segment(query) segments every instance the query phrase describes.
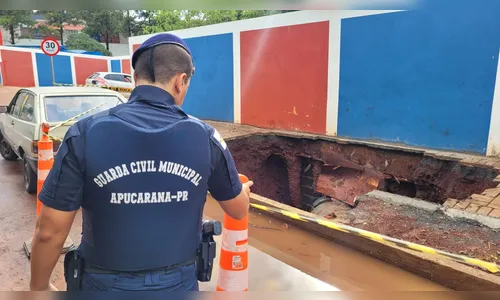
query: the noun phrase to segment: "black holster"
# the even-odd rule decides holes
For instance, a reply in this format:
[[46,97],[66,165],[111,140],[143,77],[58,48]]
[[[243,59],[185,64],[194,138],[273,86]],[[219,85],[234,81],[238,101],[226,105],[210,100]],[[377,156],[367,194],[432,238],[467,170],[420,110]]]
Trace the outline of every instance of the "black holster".
[[216,255],[216,243],[213,237],[215,235],[220,235],[222,230],[221,223],[217,221],[204,221],[202,225],[202,231],[201,242],[198,250],[197,269],[197,277],[198,281],[203,282],[210,282],[213,268],[213,262]]
[[64,260],[64,274],[65,280],[67,284],[67,292],[76,291],[80,291],[81,289],[82,278],[84,266],[84,262],[82,257],[78,254],[78,250],[73,250],[66,253]]

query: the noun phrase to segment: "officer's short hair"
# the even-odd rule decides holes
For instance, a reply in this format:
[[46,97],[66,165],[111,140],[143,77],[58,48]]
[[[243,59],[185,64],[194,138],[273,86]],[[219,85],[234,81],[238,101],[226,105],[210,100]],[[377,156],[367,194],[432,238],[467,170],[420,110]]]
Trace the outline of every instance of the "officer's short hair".
[[136,62],[134,71],[138,79],[152,82],[153,78],[151,78],[149,66],[149,51],[154,51],[152,62],[154,69],[154,81],[165,84],[169,82],[174,76],[180,73],[187,73],[187,81],[192,75],[194,70],[192,58],[188,52],[181,47],[174,44],[162,44],[164,45],[159,45],[141,53]]

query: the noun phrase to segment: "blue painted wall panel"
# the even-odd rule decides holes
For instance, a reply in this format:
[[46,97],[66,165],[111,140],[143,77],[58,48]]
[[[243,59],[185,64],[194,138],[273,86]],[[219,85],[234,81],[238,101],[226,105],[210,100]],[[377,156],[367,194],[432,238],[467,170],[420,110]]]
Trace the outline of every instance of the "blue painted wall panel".
[[121,71],[121,60],[111,60],[111,72],[116,72],[120,73]]
[[201,119],[234,122],[234,95],[233,62],[233,46],[232,33],[225,34],[185,39],[185,40],[193,54],[194,63],[196,70],[191,82],[183,107],[186,112]]
[[[58,55],[53,57],[54,63],[54,68],[55,82],[61,84],[73,84],[71,64],[69,56]],[[44,54],[36,53],[36,61],[38,72],[38,78],[40,86],[52,86],[52,69],[50,59],[50,57]]]
[[412,11],[362,17],[342,20],[338,128],[338,135],[356,138],[392,141],[433,148],[441,148],[485,153],[487,144],[500,41],[500,0],[490,0],[474,2],[462,0],[442,0],[433,2],[427,0],[426,5]]

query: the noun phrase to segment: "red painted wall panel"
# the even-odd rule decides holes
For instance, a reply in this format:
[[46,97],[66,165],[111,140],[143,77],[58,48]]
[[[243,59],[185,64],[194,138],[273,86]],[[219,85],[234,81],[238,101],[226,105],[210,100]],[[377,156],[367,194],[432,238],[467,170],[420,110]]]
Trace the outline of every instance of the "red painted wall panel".
[[133,51],[134,53],[141,44],[133,44]]
[[31,52],[26,52],[6,50],[2,50],[2,65],[3,85],[9,86],[28,87],[35,87],[34,75]]
[[131,74],[131,72],[130,59],[122,59],[121,62],[122,69],[122,73]]
[[327,103],[329,22],[321,22],[242,32],[240,36],[241,58],[241,123],[262,127],[304,131],[315,133],[326,133],[326,111]]
[[77,84],[85,84],[85,80],[91,75],[95,72],[108,72],[108,64],[107,60],[101,59],[84,58],[80,57],[74,57],[75,67],[75,71]]

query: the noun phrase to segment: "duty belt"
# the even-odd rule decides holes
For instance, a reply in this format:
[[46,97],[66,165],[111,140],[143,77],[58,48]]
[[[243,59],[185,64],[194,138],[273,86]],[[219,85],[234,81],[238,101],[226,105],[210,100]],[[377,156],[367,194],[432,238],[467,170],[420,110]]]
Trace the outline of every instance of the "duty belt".
[[123,271],[111,270],[98,267],[94,265],[87,261],[84,261],[84,272],[91,274],[109,274],[132,273],[142,273],[155,272],[170,271],[177,268],[190,265],[195,263],[197,259],[191,259],[186,261],[184,261],[173,265],[151,269],[144,270],[128,271]]

